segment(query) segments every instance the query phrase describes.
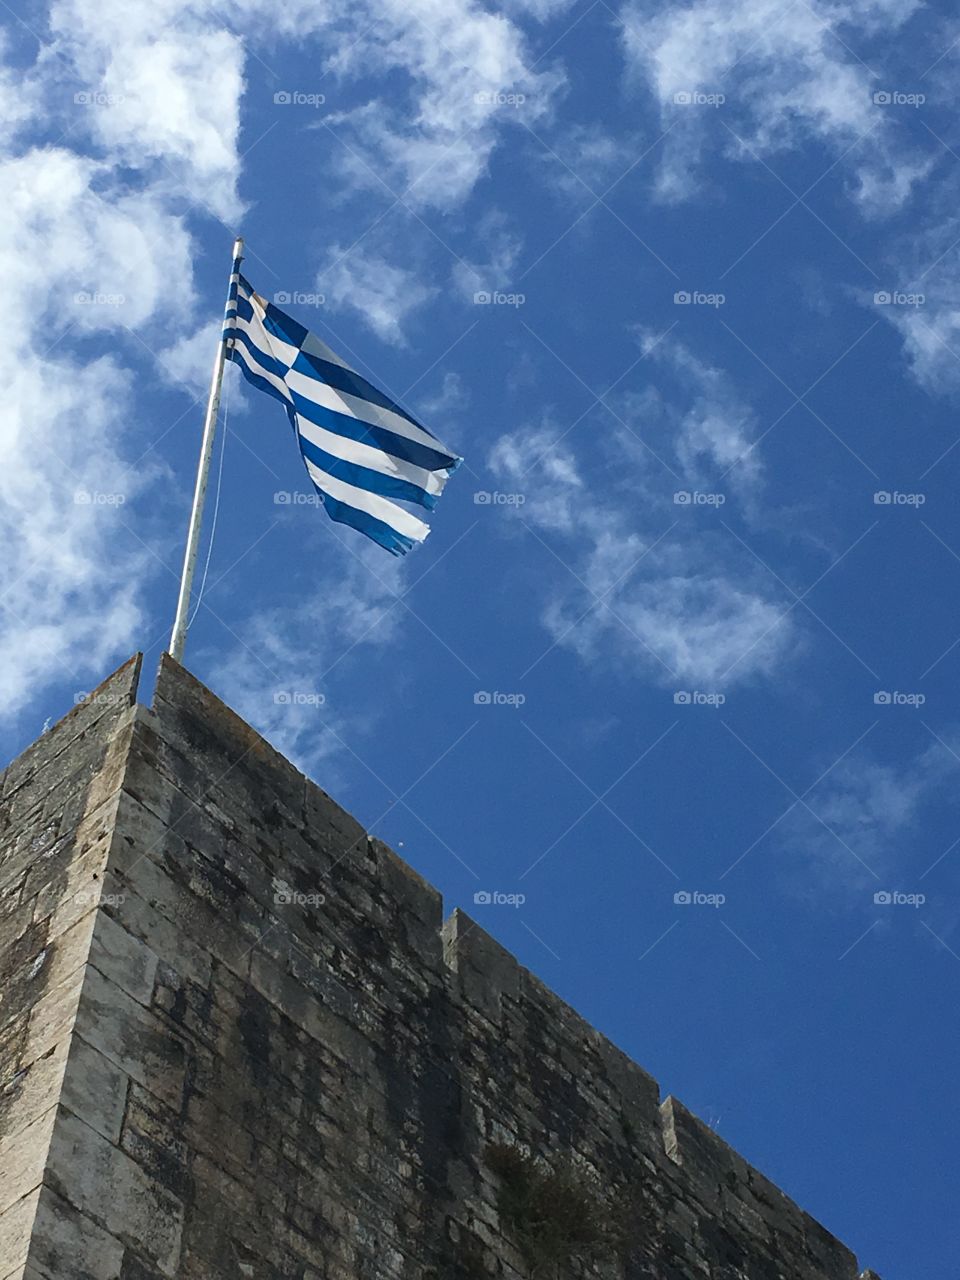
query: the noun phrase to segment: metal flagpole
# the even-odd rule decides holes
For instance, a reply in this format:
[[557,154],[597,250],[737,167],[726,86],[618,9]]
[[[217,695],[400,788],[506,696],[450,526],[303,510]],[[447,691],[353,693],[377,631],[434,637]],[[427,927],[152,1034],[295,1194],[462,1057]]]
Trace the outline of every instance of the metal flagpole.
[[[221,389],[226,356],[227,339],[222,336],[218,345],[212,376],[203,432],[200,458],[187,539],[177,610],[170,642],[169,654],[177,661],[181,663],[185,644],[191,592],[199,549],[202,517],[214,441],[217,425]],[[231,272],[231,284],[225,309],[225,327],[231,315],[229,308],[233,287],[232,276],[239,270],[244,240],[238,236],[234,242]]]

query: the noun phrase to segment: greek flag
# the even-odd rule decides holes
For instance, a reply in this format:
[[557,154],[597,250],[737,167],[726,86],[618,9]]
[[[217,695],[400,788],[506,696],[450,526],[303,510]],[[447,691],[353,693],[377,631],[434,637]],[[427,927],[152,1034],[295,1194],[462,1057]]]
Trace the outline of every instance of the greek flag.
[[242,274],[233,272],[224,333],[228,358],[239,365],[248,382],[279,400],[287,410],[308,473],[331,519],[359,530],[392,553],[402,555],[428,535],[429,526],[395,500],[432,510],[449,476],[462,461],[395,402],[351,368],[311,332],[255,292]]

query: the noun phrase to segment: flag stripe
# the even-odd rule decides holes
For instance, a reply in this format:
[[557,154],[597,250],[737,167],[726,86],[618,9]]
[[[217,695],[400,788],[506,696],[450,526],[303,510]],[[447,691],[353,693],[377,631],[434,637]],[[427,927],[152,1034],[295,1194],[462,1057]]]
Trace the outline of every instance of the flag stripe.
[[231,334],[236,340],[237,344],[242,345],[249,357],[247,363],[255,363],[262,376],[269,376],[278,390],[282,388],[286,400],[292,404],[292,398],[285,380],[289,368],[267,351],[257,345],[251,334],[239,325]]
[[[318,392],[326,390],[316,384],[311,385],[301,376],[288,372],[286,380],[282,377],[283,366],[258,346],[247,331],[239,326],[235,332],[238,344],[227,353],[229,357],[259,375],[261,389],[268,385],[275,396],[294,406],[299,416],[325,430],[379,450],[384,460],[384,469],[389,474],[409,468],[417,472],[435,473],[456,465],[458,460],[450,455],[440,453],[352,415],[322,406],[318,401]],[[417,477],[411,474],[409,478],[427,488]],[[306,387],[310,395],[301,394],[300,387]]]
[[[364,443],[328,430],[298,415],[301,435],[334,457],[356,464],[388,476],[395,476],[404,480],[423,494],[438,496],[442,493],[446,479],[446,473],[429,471],[385,454],[382,450]],[[410,499],[431,507],[436,503],[422,501],[420,497]]]
[[288,375],[289,384],[320,404],[337,411],[372,423],[427,449],[445,460],[441,465],[449,468],[457,461],[456,456],[445,452],[440,442],[428,432],[409,420],[405,415],[401,415],[318,381],[311,373],[305,373],[298,360]]
[[[334,501],[356,509],[360,513],[387,526],[405,540],[422,542],[429,533],[429,526],[418,518],[379,495],[372,494],[332,476],[305,457],[308,473],[316,486],[324,495],[329,495]],[[344,519],[343,523],[352,523]]]
[[292,409],[292,399],[286,386],[271,373],[264,371],[244,346],[235,345],[227,353],[228,358],[239,365],[246,378],[254,385],[282,402],[286,408]]
[[[265,316],[262,322],[265,329],[282,342],[291,346],[299,353],[301,370],[337,389],[400,415],[433,439],[432,435],[395,401],[370,383],[367,379],[340,360],[314,335],[273,304],[267,303]],[[249,283],[240,276],[240,311],[242,315],[242,303],[250,298],[254,292]]]
[[399,405],[347,365],[315,335],[255,293],[249,283],[238,273],[231,281],[231,300],[224,332],[228,355],[251,384],[282,402],[296,432],[303,461],[331,519],[352,526],[394,554],[403,554],[430,533],[427,524],[394,500],[432,509],[459,459]]
[[283,334],[276,332],[275,327],[266,324],[266,313],[241,294],[238,299],[237,318],[240,326],[252,326],[254,334],[258,331],[265,337],[270,350],[287,368],[291,367],[299,354],[299,348],[289,342]]
[[300,394],[288,384],[296,411],[300,416],[317,425],[360,442],[368,443],[381,449],[385,454],[429,471],[453,470],[459,461],[454,458],[451,466],[447,456],[411,441],[406,440],[374,424],[324,408]]
[[259,361],[308,398],[337,412],[369,421],[435,452],[438,459],[437,465],[447,468],[454,467],[458,461],[455,455],[444,453],[436,438],[407,415],[364,399],[324,381],[318,381],[316,369],[310,361],[302,361],[303,353],[266,329],[250,302],[241,298],[235,327],[236,335],[249,347],[255,348],[255,354],[262,352],[267,358]]
[[385,497],[403,500],[431,509],[436,505],[436,498],[418,486],[398,476],[393,476],[328,453],[314,442],[301,428],[300,435],[300,445],[305,458],[320,468],[326,473],[354,486]]

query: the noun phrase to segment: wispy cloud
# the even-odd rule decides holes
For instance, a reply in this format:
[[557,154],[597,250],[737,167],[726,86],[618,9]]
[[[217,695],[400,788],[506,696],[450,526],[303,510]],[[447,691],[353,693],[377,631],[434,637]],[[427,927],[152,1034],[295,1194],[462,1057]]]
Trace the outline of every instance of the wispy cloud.
[[824,887],[842,890],[864,890],[864,905],[874,892],[894,888],[917,891],[926,865],[918,864],[915,832],[929,805],[954,796],[960,763],[955,753],[960,741],[954,731],[898,764],[880,761],[866,742],[848,756],[805,796],[805,803],[793,806],[768,839],[785,853],[792,883],[809,893],[821,894]]
[[873,95],[902,87],[885,84],[858,49],[881,37],[893,40],[919,7],[919,0],[853,0],[784,4],[779,0],[706,0],[655,6],[640,0],[625,7],[623,40],[630,70],[647,81],[662,109],[664,123],[671,127],[658,184],[661,197],[686,199],[702,187],[701,158],[706,148],[747,161],[816,142],[826,145],[850,177],[853,194],[866,213],[885,213],[901,205],[935,162],[931,148],[921,155],[891,111]]
[[[520,28],[504,14],[489,13],[471,0],[455,0],[441,7],[426,0],[391,0],[376,7],[345,5],[332,11],[346,31],[338,52],[326,65],[333,76],[382,75],[389,77],[390,91],[358,107],[330,115],[324,124],[343,140],[339,161],[342,173],[360,188],[401,197],[412,209],[452,209],[461,203],[485,174],[502,128],[516,121],[512,107],[519,96],[527,118],[536,119],[549,113],[563,75],[552,65],[533,70]],[[315,32],[329,24],[328,11],[310,7],[306,22]]]
[[[952,181],[946,189],[951,197],[937,201],[941,211],[931,215],[924,226],[898,238],[888,256],[888,271],[883,290],[868,301],[877,315],[894,327],[902,338],[904,353],[912,375],[923,388],[933,394],[955,395],[960,388],[960,220],[952,210],[941,206],[955,202],[957,187]],[[885,299],[879,306],[877,296]]]
[[771,591],[741,547],[717,528],[689,518],[702,498],[706,504],[726,503],[726,492],[703,492],[697,487],[709,476],[715,479],[745,455],[749,460],[738,472],[736,487],[750,502],[761,481],[760,463],[749,455],[751,417],[722,372],[702,363],[681,343],[660,343],[657,359],[673,370],[687,394],[673,400],[652,389],[625,395],[615,405],[620,421],[605,437],[593,432],[592,442],[608,441],[585,456],[550,423],[503,437],[488,460],[500,484],[524,496],[516,517],[562,562],[543,608],[543,622],[554,643],[573,649],[586,661],[607,662],[621,669],[639,669],[659,684],[698,681],[716,689],[773,669],[796,643],[795,625],[782,599]]
[[320,273],[319,280],[329,304],[335,310],[346,309],[355,311],[375,334],[384,341],[396,345],[405,345],[404,325],[407,319],[435,295],[437,289],[422,282],[422,276],[416,271],[392,264],[380,257],[361,248],[346,254],[338,244],[330,249],[331,265]]

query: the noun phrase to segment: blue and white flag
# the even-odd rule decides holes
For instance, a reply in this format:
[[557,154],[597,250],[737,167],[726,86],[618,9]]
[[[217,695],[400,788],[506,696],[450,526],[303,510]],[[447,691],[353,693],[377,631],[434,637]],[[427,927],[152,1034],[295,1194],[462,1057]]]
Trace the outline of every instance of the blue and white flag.
[[462,462],[399,405],[347,365],[317,337],[257,293],[237,271],[231,277],[231,294],[224,334],[228,357],[239,365],[247,381],[280,401],[285,407],[296,434],[306,469],[331,519],[352,526],[394,554],[401,555],[426,538],[430,527],[396,500],[432,510],[448,478]]

